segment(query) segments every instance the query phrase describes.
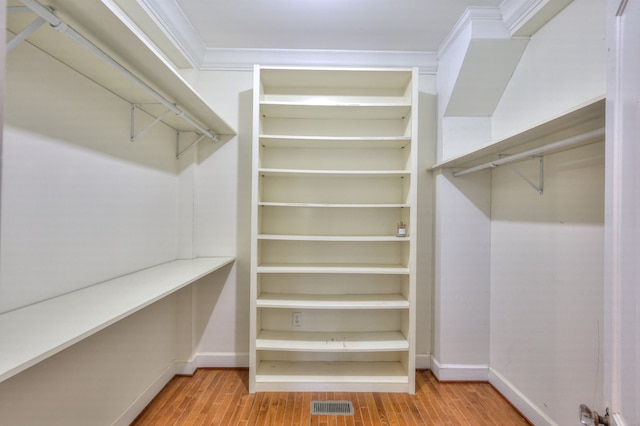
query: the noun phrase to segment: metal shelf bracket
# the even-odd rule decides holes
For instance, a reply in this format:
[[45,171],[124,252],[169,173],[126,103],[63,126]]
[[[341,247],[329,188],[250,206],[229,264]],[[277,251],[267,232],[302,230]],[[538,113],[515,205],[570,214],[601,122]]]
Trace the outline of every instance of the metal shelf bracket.
[[[37,17],[33,22],[26,27],[6,44],[6,53],[10,52],[14,48],[32,34],[46,22],[45,18]],[[8,7],[7,9],[9,13],[16,13],[29,12],[30,10],[25,7]]]
[[509,163],[504,164],[525,181],[529,185],[537,191],[542,196],[544,189],[544,155],[539,157],[539,179],[538,184],[535,183],[530,179],[526,176],[519,170]]
[[180,159],[182,155],[194,148],[208,135],[201,134],[197,139],[184,149],[180,152],[180,134],[183,133],[195,133],[193,132],[177,131],[176,134],[176,159]]
[[[131,104],[130,137],[131,142],[135,142],[136,139],[156,124],[162,120],[165,116],[171,112],[171,108],[166,110],[156,118],[149,124],[137,133],[135,133],[135,112],[136,108],[141,109],[139,110],[144,111],[141,107],[148,104],[133,103]],[[152,105],[158,105],[157,103]]]

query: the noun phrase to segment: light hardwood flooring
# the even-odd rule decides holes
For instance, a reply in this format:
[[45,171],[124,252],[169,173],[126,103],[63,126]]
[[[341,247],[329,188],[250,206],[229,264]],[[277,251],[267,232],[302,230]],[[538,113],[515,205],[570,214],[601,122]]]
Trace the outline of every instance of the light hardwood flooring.
[[[417,371],[416,376],[416,394],[376,393],[363,392],[353,393],[331,392],[261,392],[253,394],[248,393],[248,369],[200,369],[192,376],[175,376],[140,415],[132,425],[225,425],[364,425],[473,425],[486,426],[531,425],[489,383],[439,383],[430,371]],[[353,402],[354,416],[310,415],[310,403],[315,400],[345,400]]]

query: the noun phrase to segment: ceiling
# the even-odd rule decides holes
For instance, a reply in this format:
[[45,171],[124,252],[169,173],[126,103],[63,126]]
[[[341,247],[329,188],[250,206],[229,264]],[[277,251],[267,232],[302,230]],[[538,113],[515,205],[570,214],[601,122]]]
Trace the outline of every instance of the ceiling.
[[[187,37],[197,37],[206,49],[294,49],[388,51],[424,51],[435,52],[468,6],[485,7],[498,7],[503,0],[270,0],[143,0],[147,7],[158,12],[156,16],[168,27],[191,33]],[[180,13],[161,13],[165,10],[172,10]]]

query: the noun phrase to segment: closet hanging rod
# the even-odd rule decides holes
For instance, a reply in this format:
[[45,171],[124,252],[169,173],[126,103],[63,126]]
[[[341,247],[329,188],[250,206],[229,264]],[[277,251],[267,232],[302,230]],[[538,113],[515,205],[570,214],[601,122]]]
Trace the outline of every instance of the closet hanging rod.
[[173,103],[168,100],[121,65],[114,59],[64,22],[48,9],[34,0],[19,0],[28,8],[44,19],[56,30],[65,34],[90,51],[122,74],[140,88],[144,90],[158,101],[164,105],[174,113],[209,138],[219,143],[219,137],[203,127],[193,119],[187,115]]
[[517,154],[506,156],[499,159],[476,166],[454,172],[452,176],[457,177],[485,169],[489,168],[493,168],[522,159],[529,157],[539,156],[550,151],[566,148],[593,139],[604,138],[605,132],[605,128],[600,128],[595,130],[578,135],[553,143],[536,148]]

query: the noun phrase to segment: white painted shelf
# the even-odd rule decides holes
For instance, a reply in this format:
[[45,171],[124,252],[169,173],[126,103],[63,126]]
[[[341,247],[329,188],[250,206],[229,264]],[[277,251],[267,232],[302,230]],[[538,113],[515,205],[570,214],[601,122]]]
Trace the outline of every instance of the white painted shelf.
[[396,351],[408,351],[409,345],[405,337],[400,332],[367,332],[363,333],[343,332],[339,333],[323,332],[301,332],[262,330],[258,336],[256,350],[290,351],[313,352],[373,352]]
[[[204,127],[219,135],[235,135],[236,131],[210,107],[180,74],[178,70],[165,55],[168,44],[163,45],[164,51],[157,47],[129,17],[144,11],[135,2],[70,0],[60,1],[40,0],[41,5],[53,7],[56,15],[142,81],[193,118]],[[157,99],[126,78],[111,66],[66,35],[46,24],[27,38],[27,42],[35,46],[121,98],[131,103],[144,104],[142,108],[156,118],[167,109]],[[35,13],[7,13],[8,40],[21,31],[35,19]],[[178,131],[195,131],[194,127],[174,113],[163,116],[162,121]],[[181,63],[182,67],[189,68],[188,62],[178,53],[170,58]],[[124,7],[130,8],[125,14]],[[159,28],[149,29],[158,32]],[[16,49],[25,48],[19,45]]]
[[314,104],[306,102],[261,102],[261,111],[263,117],[276,118],[311,119],[366,120],[401,119],[410,116],[411,110],[411,105],[406,104],[382,103],[366,103],[354,104],[350,103],[320,104]]
[[201,278],[233,262],[234,257],[213,257],[185,260],[176,260],[126,275],[70,293],[0,315],[0,338],[3,348],[0,352],[0,381],[4,381],[22,371],[128,316],[173,293]]
[[272,148],[324,148],[328,149],[351,148],[388,149],[400,149],[408,146],[411,142],[411,137],[405,136],[371,137],[350,137],[328,136],[324,137],[320,136],[301,136],[279,135],[268,135],[264,134],[259,136],[260,143],[263,147]]
[[259,206],[270,207],[291,207],[328,208],[409,208],[411,205],[407,203],[391,203],[387,204],[383,203],[302,203],[280,202],[263,202],[258,203]]
[[[443,161],[431,167],[432,171],[445,168],[468,168],[498,159],[500,155],[513,155],[524,152],[550,144],[566,138],[573,137],[605,126],[605,106],[606,102],[604,98],[599,98],[545,122],[507,138],[493,142],[483,147],[463,155]],[[570,149],[591,143],[601,142],[604,138],[595,138],[591,140],[585,140],[581,145],[572,145]]]
[[402,178],[410,176],[410,171],[404,170],[336,170],[284,169],[274,169],[260,168],[258,171],[261,176],[296,177],[316,176],[341,177],[353,177],[358,178],[377,177],[398,177]]
[[[252,232],[250,391],[342,391],[371,390],[414,393],[415,389],[415,324],[416,252],[415,247],[417,164],[417,69],[340,69],[255,66],[254,82]],[[395,237],[400,224],[406,225],[407,236]]]
[[262,308],[283,308],[306,309],[408,309],[410,306],[409,301],[402,294],[289,294],[261,293],[257,300],[257,307]]
[[257,267],[257,273],[296,273],[319,274],[383,274],[404,275],[410,273],[410,268],[403,265],[385,265],[363,264],[271,264],[264,264]]
[[297,241],[315,241],[338,242],[400,242],[404,241],[406,242],[410,241],[410,237],[400,237],[383,235],[377,236],[360,236],[354,235],[355,236],[314,235],[285,235],[261,234],[257,236],[259,240]]
[[377,383],[396,384],[405,384],[409,382],[406,369],[398,362],[295,362],[273,361],[261,361],[257,368],[257,381],[261,383],[278,383],[282,382],[331,384],[336,383],[352,383],[373,384]]

